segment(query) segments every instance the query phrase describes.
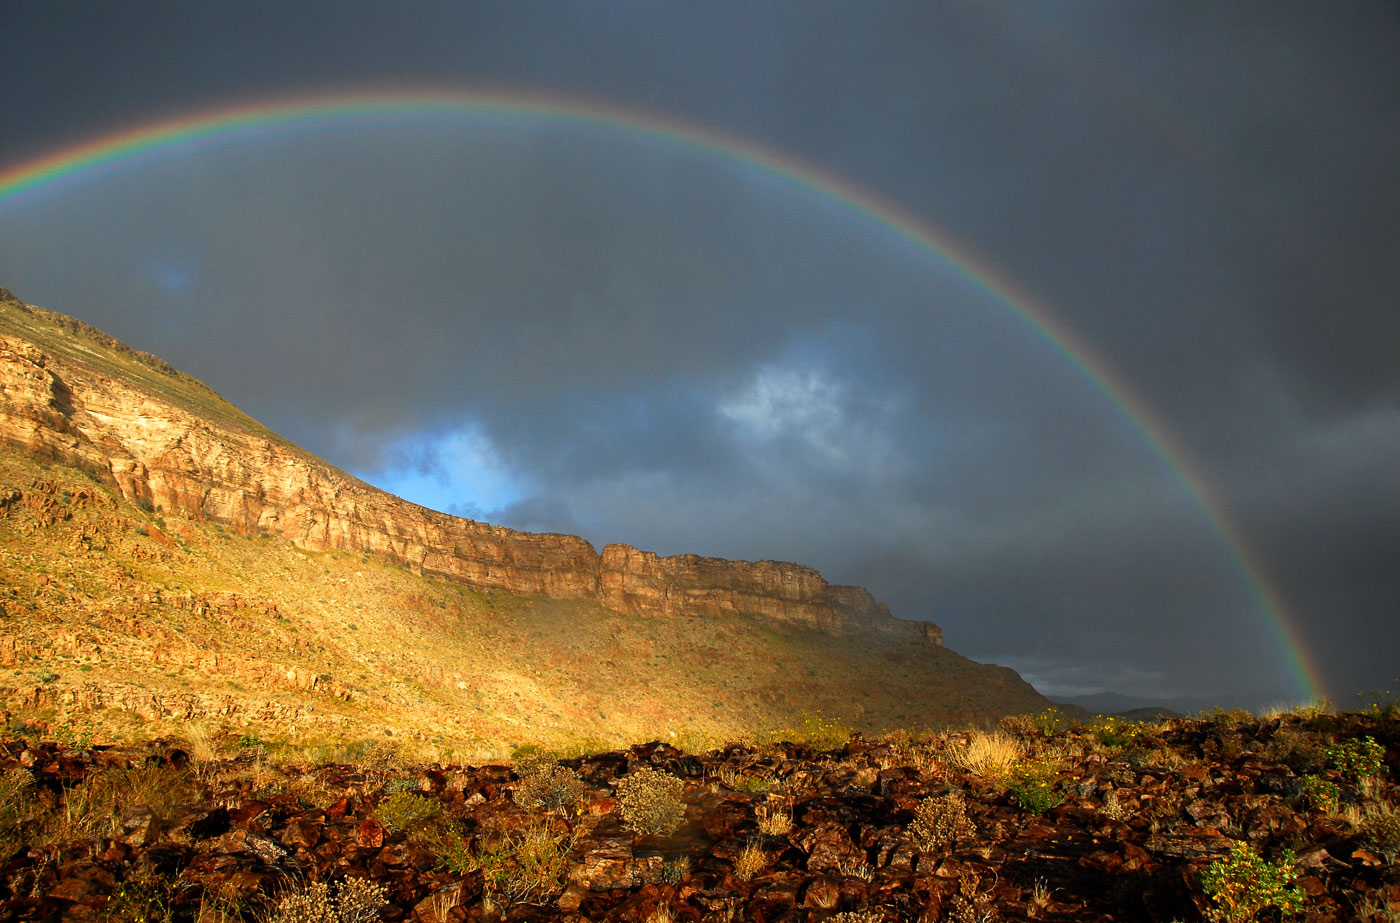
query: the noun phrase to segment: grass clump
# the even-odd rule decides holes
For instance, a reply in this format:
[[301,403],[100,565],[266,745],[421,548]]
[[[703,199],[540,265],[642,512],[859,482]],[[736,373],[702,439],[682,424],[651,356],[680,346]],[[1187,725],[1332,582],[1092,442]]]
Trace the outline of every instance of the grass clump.
[[61,806],[47,818],[44,836],[47,843],[62,843],[80,839],[116,836],[120,829],[121,813],[135,807],[147,808],[153,816],[164,819],[185,802],[191,792],[188,772],[157,764],[148,764],[137,768],[113,768],[90,776],[79,784],[65,789]]
[[911,839],[922,852],[930,853],[954,846],[960,840],[969,838],[976,833],[976,826],[967,816],[965,799],[961,793],[955,791],[941,796],[925,798],[918,805],[908,829]]
[[767,866],[768,858],[764,851],[758,843],[750,841],[734,861],[734,871],[736,876],[742,880],[749,881]]
[[375,817],[384,828],[392,833],[405,831],[436,816],[440,811],[440,804],[433,799],[406,791],[400,790],[392,793],[381,801],[375,811]]
[[666,835],[675,831],[684,820],[685,806],[682,798],[684,783],[673,775],[647,768],[641,768],[623,777],[618,783],[618,802],[624,825],[639,835]]
[[1387,805],[1368,810],[1359,826],[1359,833],[1364,840],[1392,861],[1400,856],[1400,814]]
[[33,777],[26,769],[15,768],[0,776],[0,862],[6,861],[21,848],[23,826],[33,813],[34,801],[32,794]]
[[1283,850],[1277,863],[1270,863],[1246,843],[1238,842],[1232,846],[1229,856],[1213,862],[1200,873],[1201,889],[1214,905],[1207,910],[1208,918],[1217,923],[1245,923],[1267,908],[1275,907],[1287,914],[1301,910],[1306,896],[1300,886],[1293,883],[1299,875],[1292,850]]
[[965,746],[951,755],[951,763],[976,775],[996,779],[1005,777],[1021,755],[1022,749],[1016,740],[1001,731],[991,733],[975,731]]

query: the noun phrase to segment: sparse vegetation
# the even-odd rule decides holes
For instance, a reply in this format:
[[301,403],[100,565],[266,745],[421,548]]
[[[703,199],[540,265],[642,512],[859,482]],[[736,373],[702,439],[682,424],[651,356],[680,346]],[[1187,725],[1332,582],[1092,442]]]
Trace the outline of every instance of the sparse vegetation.
[[392,793],[381,801],[375,812],[376,818],[385,829],[394,832],[406,831],[418,824],[424,823],[437,815],[441,809],[438,802],[427,797],[407,791],[401,790]]
[[[0,913],[36,919],[85,901],[96,919],[175,923],[372,923],[384,899],[424,920],[555,918],[555,899],[581,902],[569,915],[587,919],[739,919],[750,902],[834,919],[836,910],[884,921],[913,918],[906,895],[927,892],[943,921],[1133,919],[1148,893],[1161,919],[1275,920],[1302,909],[1317,921],[1387,920],[1389,890],[1400,887],[1397,790],[1386,775],[1343,773],[1356,759],[1307,781],[1285,761],[1302,747],[1372,754],[1394,731],[1356,713],[1321,720],[1284,713],[1270,723],[1173,721],[1152,725],[1126,747],[1105,747],[1092,724],[1024,738],[1009,769],[995,759],[965,759],[980,734],[962,731],[853,740],[839,750],[818,752],[799,744],[730,745],[696,758],[659,743],[575,758],[565,767],[540,750],[518,754],[515,766],[406,766],[397,746],[355,745],[353,765],[303,759],[280,743],[242,749],[234,732],[210,733],[213,759],[182,769],[168,741],[144,751],[81,751],[17,741],[0,743],[0,840],[18,846],[6,860]],[[650,844],[619,835],[619,827],[647,837],[673,833],[688,811],[709,837],[679,836]],[[1338,813],[1319,814],[1320,783],[1343,778]],[[575,786],[618,793],[573,804],[550,793]],[[1048,823],[1030,816],[1071,795],[1077,804]],[[717,784],[691,787],[660,767],[685,767]],[[382,891],[358,903],[349,889],[367,887],[383,861]],[[1322,853],[1350,860],[1344,877],[1316,863]],[[89,873],[97,849],[112,857],[107,880]],[[767,798],[731,783],[764,779]],[[801,879],[796,892],[774,884]],[[1236,844],[1222,856],[1221,835]]]

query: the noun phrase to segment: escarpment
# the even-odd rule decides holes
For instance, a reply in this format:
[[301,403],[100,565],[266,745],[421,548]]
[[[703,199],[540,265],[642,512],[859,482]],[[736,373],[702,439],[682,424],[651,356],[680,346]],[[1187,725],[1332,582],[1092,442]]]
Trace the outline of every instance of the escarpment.
[[0,303],[0,440],[37,458],[80,468],[135,502],[252,534],[278,536],[306,550],[360,553],[459,581],[473,589],[561,599],[587,599],[624,613],[640,615],[756,618],[833,633],[912,633],[941,646],[941,631],[932,624],[896,619],[863,588],[830,585],[812,568],[778,561],[746,562],[687,555],[663,557],[618,543],[599,551],[577,535],[528,533],[431,511],[378,490],[286,442],[228,404],[202,384],[78,321],[24,305],[4,291]]

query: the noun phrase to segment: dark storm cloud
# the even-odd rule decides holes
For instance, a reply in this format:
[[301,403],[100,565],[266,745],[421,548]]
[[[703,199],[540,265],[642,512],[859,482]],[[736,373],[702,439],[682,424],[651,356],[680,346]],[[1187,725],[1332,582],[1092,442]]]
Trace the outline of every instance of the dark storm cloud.
[[1337,690],[1387,683],[1384,651],[1400,649],[1400,277],[1393,260],[1400,229],[1400,20],[1385,4],[1122,5],[657,3],[464,5],[253,2],[235,5],[89,4],[59,16],[49,3],[0,6],[7,51],[0,164],[171,112],[322,87],[443,82],[579,93],[712,126],[792,154],[874,191],[954,235],[1042,300],[1131,386],[1192,458],[1219,510],[1206,510],[1114,400],[1006,309],[943,265],[853,214],[724,159],[573,126],[442,119],[407,121],[222,146],[7,212],[0,205],[0,281],[31,301],[76,314],[197,374],[274,428],[347,468],[397,484],[437,485],[443,508],[467,515],[657,549],[813,562],[835,580],[866,583],[899,614],[939,620],[955,650],[1008,663],[1064,694],[1105,687],[1162,696],[1193,691],[1255,704],[1296,693],[1277,634],[1211,519],[1221,513],[1242,530]]

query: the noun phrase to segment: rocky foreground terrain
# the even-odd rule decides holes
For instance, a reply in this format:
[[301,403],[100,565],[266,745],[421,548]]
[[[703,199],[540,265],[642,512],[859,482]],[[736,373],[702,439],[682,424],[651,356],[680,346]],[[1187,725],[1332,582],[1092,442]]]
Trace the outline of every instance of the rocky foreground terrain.
[[1364,714],[1293,713],[1260,719],[1239,712],[1137,725],[1108,720],[1070,727],[1055,712],[1006,719],[1000,731],[839,740],[845,729],[815,720],[793,742],[737,745],[693,755],[659,743],[566,759],[521,752],[512,766],[411,766],[372,750],[351,761],[318,765],[272,756],[257,739],[168,741],[141,749],[92,747],[70,728],[60,745],[13,737],[0,745],[0,920],[458,922],[470,920],[804,921],[1223,920],[1400,920],[1399,719],[1389,706]]

